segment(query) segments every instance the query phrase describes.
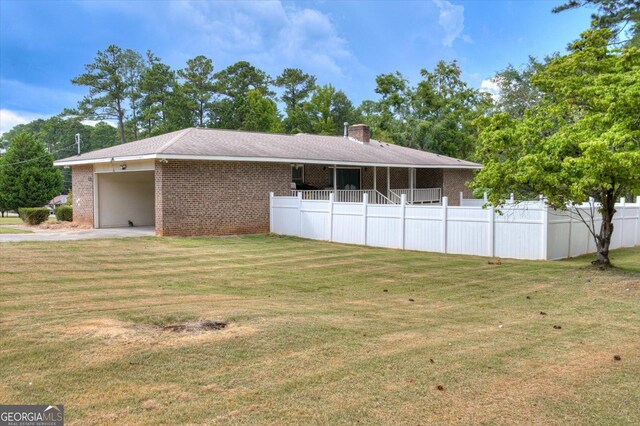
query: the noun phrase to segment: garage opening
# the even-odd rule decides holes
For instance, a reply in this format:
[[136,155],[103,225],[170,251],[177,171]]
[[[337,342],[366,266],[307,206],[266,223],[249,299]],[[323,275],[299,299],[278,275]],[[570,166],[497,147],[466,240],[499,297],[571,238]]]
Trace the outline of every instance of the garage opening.
[[104,173],[97,174],[98,209],[98,227],[102,228],[136,226],[155,226],[155,186],[154,171],[126,171],[128,172]]

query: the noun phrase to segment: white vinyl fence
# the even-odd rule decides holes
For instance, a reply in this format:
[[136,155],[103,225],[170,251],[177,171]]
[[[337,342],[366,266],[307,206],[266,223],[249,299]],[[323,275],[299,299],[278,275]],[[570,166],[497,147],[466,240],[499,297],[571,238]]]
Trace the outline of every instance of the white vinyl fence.
[[[503,206],[501,215],[492,209],[479,206],[448,206],[448,198],[443,196],[441,205],[408,205],[403,195],[401,205],[369,204],[366,195],[361,203],[334,202],[332,195],[329,200],[305,200],[300,197],[278,197],[270,195],[270,230],[274,233],[335,242],[424,251],[522,259],[558,259],[571,257],[595,251],[594,242],[586,226],[573,214],[548,209],[542,202],[529,202]],[[640,245],[640,196],[634,204],[622,202],[617,204],[611,248],[625,247]],[[578,207],[586,212],[591,208],[587,205]]]

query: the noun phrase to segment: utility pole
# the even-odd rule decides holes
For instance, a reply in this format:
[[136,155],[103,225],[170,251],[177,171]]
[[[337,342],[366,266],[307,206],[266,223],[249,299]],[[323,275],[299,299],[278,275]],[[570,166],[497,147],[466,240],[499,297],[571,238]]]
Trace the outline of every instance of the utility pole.
[[75,142],[77,145],[77,154],[80,155],[81,151],[81,140],[80,133],[76,133],[78,134],[75,134]]

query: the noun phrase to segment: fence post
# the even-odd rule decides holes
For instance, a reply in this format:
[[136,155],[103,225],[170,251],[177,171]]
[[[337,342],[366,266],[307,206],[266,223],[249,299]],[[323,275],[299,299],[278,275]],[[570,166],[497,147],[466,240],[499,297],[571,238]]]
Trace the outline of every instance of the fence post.
[[331,243],[333,240],[333,219],[334,197],[334,193],[330,193],[329,196],[329,222],[328,229],[329,237],[328,239]]
[[406,211],[405,213],[406,205],[406,194],[401,194],[401,202],[400,206],[401,210],[401,214],[400,218],[401,222],[401,237],[400,248],[403,249],[405,248],[405,217]]
[[[487,210],[488,210],[488,240],[489,256],[494,258],[495,254],[495,223],[494,206],[490,206]],[[485,194],[485,202],[486,200],[486,192]]]
[[572,205],[570,205],[569,208],[569,215],[568,213],[569,221],[568,241],[568,245],[567,258],[571,258],[572,235],[572,229],[573,217],[571,214]]
[[363,197],[363,245],[367,246],[367,222],[368,200],[368,194],[364,192]]
[[509,200],[511,204],[514,204],[514,193],[510,193],[510,200]]
[[447,216],[448,200],[448,196],[444,196],[442,199],[442,252],[447,254]]
[[302,237],[302,192],[298,192],[297,195],[298,203],[298,237]]
[[545,203],[544,198],[541,194],[540,197],[540,205],[542,216],[542,220],[541,249],[541,260],[548,260],[548,246],[547,248],[548,242],[548,209]]
[[624,228],[626,204],[626,199],[625,197],[621,197],[620,202],[622,206],[620,213],[621,213],[620,235],[620,247],[624,247]]
[[636,234],[634,240],[636,246],[640,244],[640,196],[636,196],[636,202],[637,212],[635,228]]
[[488,202],[488,196],[487,192],[484,192],[483,194],[483,198],[484,204],[487,204]]
[[459,193],[459,205],[462,206],[464,205],[463,199],[464,200],[463,196],[463,192],[461,190]]
[[274,218],[274,208],[273,206],[274,192],[270,192],[269,195],[269,232],[273,234],[273,228],[274,228],[273,224]]

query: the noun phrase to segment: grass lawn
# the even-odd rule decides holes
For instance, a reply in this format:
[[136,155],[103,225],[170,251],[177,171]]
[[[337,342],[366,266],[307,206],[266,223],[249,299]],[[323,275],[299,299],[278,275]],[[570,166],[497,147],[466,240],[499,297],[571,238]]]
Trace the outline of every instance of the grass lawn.
[[8,225],[23,224],[23,221],[18,217],[0,217],[0,225]]
[[33,231],[25,229],[18,229],[4,226],[0,226],[0,234],[15,234],[28,233],[32,233]]
[[[483,258],[388,250],[278,237],[255,236],[238,238],[153,238],[0,244],[0,403],[63,403],[68,424],[450,424],[640,424],[640,248],[617,250],[612,257],[619,270],[601,271],[589,267],[587,258],[554,262],[504,260],[495,266]],[[226,330],[176,333],[158,326],[203,319],[229,322]]]
[[[20,218],[16,216],[11,216],[13,217],[0,217],[0,225],[14,225],[18,224],[22,225],[24,223],[23,222]],[[49,216],[48,221],[54,222],[57,220],[55,216]]]

